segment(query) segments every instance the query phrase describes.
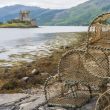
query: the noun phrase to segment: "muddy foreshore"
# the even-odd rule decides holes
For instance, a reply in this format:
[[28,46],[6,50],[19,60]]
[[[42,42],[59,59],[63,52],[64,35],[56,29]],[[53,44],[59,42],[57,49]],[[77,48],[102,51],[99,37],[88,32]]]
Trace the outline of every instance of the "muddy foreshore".
[[[33,88],[39,88],[44,85],[45,80],[51,75],[57,74],[57,68],[58,62],[61,57],[63,53],[71,49],[75,48],[79,46],[83,43],[84,43],[87,37],[87,33],[83,32],[79,33],[75,33],[80,37],[77,37],[77,42],[72,43],[74,44],[63,46],[62,44],[59,49],[55,49],[51,50],[52,52],[52,54],[48,56],[42,57],[40,58],[36,57],[35,60],[29,63],[25,62],[21,62],[21,64],[20,65],[16,65],[12,67],[1,67],[0,70],[0,93],[14,93],[23,92],[25,90]],[[73,34],[67,33],[58,33],[56,34],[64,36],[67,35],[71,35],[72,38],[73,36]]]

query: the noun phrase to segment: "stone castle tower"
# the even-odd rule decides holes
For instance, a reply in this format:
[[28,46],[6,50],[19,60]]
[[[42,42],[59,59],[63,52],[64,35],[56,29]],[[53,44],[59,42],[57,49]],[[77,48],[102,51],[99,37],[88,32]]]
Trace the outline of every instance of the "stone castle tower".
[[31,21],[31,19],[29,15],[30,13],[30,11],[20,11],[19,16],[20,21]]

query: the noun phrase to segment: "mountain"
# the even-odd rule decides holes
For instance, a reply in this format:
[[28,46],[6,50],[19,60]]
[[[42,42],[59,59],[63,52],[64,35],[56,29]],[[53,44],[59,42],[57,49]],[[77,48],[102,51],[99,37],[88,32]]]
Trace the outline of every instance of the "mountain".
[[30,10],[31,12],[31,16],[32,18],[36,18],[38,23],[38,25],[89,25],[92,20],[97,16],[101,14],[106,12],[110,12],[110,0],[88,0],[88,1],[77,6],[69,9],[64,9],[60,10],[56,9],[57,10],[48,9],[38,8],[40,7],[27,6],[19,5],[9,6],[1,8],[0,9],[0,21],[5,21],[9,20],[13,18],[16,18],[18,15],[20,10]]
[[106,12],[110,12],[110,0],[90,0],[86,2],[70,9],[66,10],[65,11],[66,14],[65,15],[61,15],[57,16],[57,19],[53,19],[50,24],[53,25],[89,25],[92,20],[97,16],[101,14]]
[[40,25],[44,25],[49,24],[47,23],[51,21],[50,20],[54,19],[54,18],[56,14],[65,11],[63,10],[57,10],[45,9],[37,7],[30,6],[18,5],[14,5],[12,6],[8,6],[1,8],[0,9],[0,22],[5,22],[14,18],[17,18],[19,16],[19,12],[22,10],[29,10],[31,12],[30,16],[35,19],[37,20],[39,26]]

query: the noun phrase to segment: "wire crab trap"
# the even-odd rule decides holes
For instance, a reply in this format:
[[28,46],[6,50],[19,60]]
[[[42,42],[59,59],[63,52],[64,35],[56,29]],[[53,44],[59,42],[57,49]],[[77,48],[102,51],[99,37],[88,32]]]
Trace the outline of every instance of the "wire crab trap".
[[90,25],[88,29],[88,45],[93,47],[97,47],[98,48],[106,51],[110,51],[110,13],[107,13],[103,14],[99,16],[95,19],[93,21]]
[[[95,110],[109,110],[110,106],[110,103],[108,102],[106,104],[102,101],[105,97],[106,96],[102,94],[109,88],[107,88],[107,83],[109,82],[110,72],[110,26],[110,22],[109,17],[110,19],[110,13],[106,13],[97,17],[90,25],[88,30],[88,34],[87,45],[84,45],[85,49],[74,49],[67,52],[63,55],[59,62],[58,67],[58,74],[54,76],[48,78],[45,84],[45,89],[44,87],[46,102],[47,100],[47,105],[50,107],[55,107],[55,106],[59,107],[70,108],[79,108],[88,102],[92,97],[102,95],[102,99],[100,96],[97,103],[96,108]],[[109,95],[107,91],[106,95],[110,98],[110,93]],[[99,106],[102,105],[102,107]],[[108,97],[107,100],[108,101]]]
[[[88,72],[84,65],[86,65],[85,62],[85,51],[81,50],[71,50],[67,52],[66,52],[61,59],[58,66],[58,73],[57,77],[51,77],[46,81],[45,88],[45,94],[48,105],[49,106],[55,106],[67,108],[79,108],[88,102],[99,89],[98,90],[98,86],[96,88],[96,83],[97,85],[101,82],[100,78],[98,79],[92,75],[88,73]],[[56,92],[50,90],[50,88],[55,90]]]
[[[108,71],[106,76],[99,76],[104,78],[105,77],[107,77],[105,78],[110,77],[110,66],[109,68],[110,64],[110,13],[106,13],[104,14],[103,14],[99,16],[95,19],[93,21],[90,25],[88,29],[88,36],[87,45],[87,49],[96,49],[97,51],[99,50],[103,51],[103,52],[106,56],[106,60],[108,60],[108,65],[109,65],[108,67]],[[101,55],[100,54],[100,53],[97,52],[97,54]],[[106,67],[107,65],[107,64],[105,65]]]
[[103,80],[104,79],[108,79],[109,75],[110,75],[109,70],[110,72],[109,67],[109,58],[107,54],[103,51],[99,49],[95,48],[89,48],[85,54],[85,61],[84,65],[88,72],[89,73],[90,73],[94,76],[98,78],[101,78]]
[[110,90],[107,90],[107,91],[102,94],[101,94],[96,103],[96,107],[95,110],[110,110]]
[[[108,83],[110,83],[110,13],[106,13],[104,14],[103,14],[99,16],[95,19],[93,21],[89,27],[88,32],[87,52],[88,50],[90,54],[91,52],[92,54],[92,57],[95,58],[95,63],[91,66],[94,66],[94,67],[93,69],[90,65],[90,67],[88,67],[88,70],[90,70],[92,75],[94,75],[94,76],[102,78],[102,83],[100,87],[101,89],[101,95],[99,95],[99,98],[97,102],[95,110],[110,110],[110,91],[108,87],[107,86]],[[94,49],[95,49],[97,54],[98,54],[97,56],[92,53]],[[97,69],[101,70],[102,70],[102,72],[100,71],[95,72],[93,71]],[[102,54],[100,53],[99,52],[99,51],[103,52]],[[87,60],[87,64],[89,63]],[[92,64],[92,62],[90,61],[91,63],[89,64]],[[100,66],[100,69],[99,68]],[[95,64],[95,66],[94,65]]]
[[[105,58],[101,57],[100,59],[97,57],[99,60],[96,60],[97,64],[95,65],[99,65],[102,69],[103,68],[105,72],[102,72],[94,73],[94,71],[92,71],[92,75],[94,75],[98,77],[102,78],[102,85],[101,85],[103,89],[101,95],[99,95],[99,99],[97,101],[95,110],[110,110],[110,91],[107,86],[107,83],[110,83],[110,13],[107,13],[103,14],[99,16],[94,20],[93,21],[89,27],[88,32],[88,38],[87,47],[89,51],[90,52],[91,52],[90,49],[96,49],[97,51],[97,54],[99,54],[100,57],[100,53],[98,53],[98,52],[99,50],[103,52],[104,55],[102,55],[106,57]],[[88,69],[92,69],[90,68],[92,67],[88,68]]]

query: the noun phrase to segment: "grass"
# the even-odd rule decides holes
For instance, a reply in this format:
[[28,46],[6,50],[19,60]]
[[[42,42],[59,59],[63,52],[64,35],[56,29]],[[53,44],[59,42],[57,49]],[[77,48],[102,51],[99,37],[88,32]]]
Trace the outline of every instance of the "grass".
[[31,27],[31,24],[20,23],[16,23],[8,24],[10,23],[6,23],[4,24],[0,24],[0,27],[3,28],[10,27],[11,28],[16,27],[14,28],[21,27],[26,28],[27,27]]

